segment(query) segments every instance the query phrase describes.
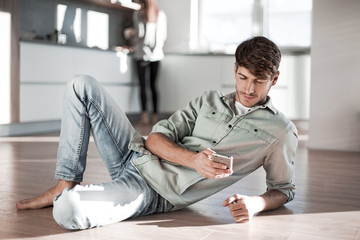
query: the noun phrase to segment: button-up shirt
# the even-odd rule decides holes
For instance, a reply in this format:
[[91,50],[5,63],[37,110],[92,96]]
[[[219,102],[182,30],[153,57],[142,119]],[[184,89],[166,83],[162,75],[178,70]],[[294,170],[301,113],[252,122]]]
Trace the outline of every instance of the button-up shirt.
[[235,107],[235,93],[224,95],[217,91],[207,91],[203,94],[189,103],[185,109],[175,112],[169,119],[160,121],[153,127],[152,132],[162,133],[176,143],[190,151],[197,152],[209,148],[222,155],[233,156],[233,172],[231,176],[219,179],[209,179],[202,176],[194,169],[176,164],[160,159],[145,149],[143,138],[135,137],[129,147],[134,150],[145,154],[140,157],[132,160],[132,163],[152,188],[175,206],[174,210],[181,208],[203,199],[233,184],[262,166],[266,173],[267,190],[277,190],[287,195],[287,201],[291,201],[295,195],[293,181],[294,159],[298,141],[296,126],[280,112],[274,108],[269,97],[268,101],[264,105],[254,106],[250,111],[243,115],[236,115],[234,111]]

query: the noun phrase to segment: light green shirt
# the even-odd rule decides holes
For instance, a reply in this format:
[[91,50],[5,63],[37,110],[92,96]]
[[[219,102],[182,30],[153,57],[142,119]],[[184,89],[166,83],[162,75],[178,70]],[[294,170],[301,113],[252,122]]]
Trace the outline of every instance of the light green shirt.
[[133,159],[132,163],[152,188],[175,206],[174,210],[181,208],[203,199],[231,185],[262,166],[266,172],[266,178],[267,190],[277,190],[283,192],[287,197],[287,201],[293,200],[295,187],[292,182],[294,169],[294,159],[298,141],[297,136],[297,131],[293,123],[273,107],[270,98],[265,105],[252,107],[251,111],[243,115],[236,115],[234,111],[235,107],[235,93],[224,96],[219,91],[206,91],[203,95],[190,102],[185,109],[177,111],[167,120],[163,120],[154,126],[152,132],[160,132],[181,146],[191,151],[198,152],[210,148],[220,154],[234,157],[233,174],[229,177],[218,179],[206,179],[193,169],[165,161],[152,154],[144,148],[144,139],[135,137],[128,147],[145,155],[141,157]]

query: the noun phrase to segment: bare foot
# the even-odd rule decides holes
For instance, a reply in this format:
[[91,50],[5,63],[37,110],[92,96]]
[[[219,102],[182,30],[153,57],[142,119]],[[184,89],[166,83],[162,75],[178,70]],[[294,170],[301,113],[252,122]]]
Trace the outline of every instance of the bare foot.
[[20,210],[31,209],[38,209],[50,206],[52,206],[54,198],[61,193],[66,188],[71,188],[78,184],[79,183],[70,182],[63,180],[59,180],[59,181],[56,186],[53,187],[49,189],[45,192],[38,196],[34,198],[22,200],[20,201],[16,204],[16,208]]
[[155,113],[152,115],[151,122],[154,126],[158,121],[158,114]]
[[146,125],[148,125],[150,123],[149,120],[149,116],[147,112],[142,112],[141,117],[141,122],[140,120],[141,124]]

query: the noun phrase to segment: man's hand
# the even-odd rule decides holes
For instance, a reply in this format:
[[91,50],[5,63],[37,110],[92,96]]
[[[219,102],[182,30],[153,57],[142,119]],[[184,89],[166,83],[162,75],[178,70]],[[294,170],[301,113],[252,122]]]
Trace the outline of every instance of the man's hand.
[[224,207],[229,207],[231,215],[232,215],[236,223],[240,223],[247,222],[251,220],[255,214],[264,211],[275,209],[285,204],[287,200],[287,196],[283,193],[279,191],[275,190],[270,190],[259,196],[249,196],[236,194],[226,199],[223,204]]
[[152,133],[147,139],[145,143],[145,147],[151,152],[155,155],[162,159],[166,160],[173,163],[188,167],[195,169],[199,174],[207,178],[214,178],[214,179],[226,177],[232,174],[232,170],[228,169],[226,165],[212,161],[212,157],[213,151],[209,149],[206,149],[199,153],[197,153],[188,150],[180,146],[161,133]]
[[223,204],[224,207],[229,207],[231,215],[233,216],[234,220],[238,223],[242,223],[250,221],[256,212],[255,202],[251,197],[243,195],[236,194],[226,199]]
[[201,152],[195,155],[191,161],[191,167],[195,169],[199,174],[207,178],[211,178],[216,179],[227,177],[231,175],[233,171],[229,169],[228,170],[226,165],[224,164],[218,163],[211,160],[212,158],[213,151],[209,149],[206,149]]

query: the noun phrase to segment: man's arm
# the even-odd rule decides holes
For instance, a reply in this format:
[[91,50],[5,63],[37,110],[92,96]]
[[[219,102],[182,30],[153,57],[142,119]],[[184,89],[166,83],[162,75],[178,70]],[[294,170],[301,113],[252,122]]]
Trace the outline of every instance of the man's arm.
[[[277,147],[271,153],[267,155],[264,161],[264,168],[266,172],[266,178],[268,189],[268,191],[259,196],[247,196],[235,194],[234,196],[227,198],[222,205],[229,207],[231,214],[236,222],[247,222],[257,213],[264,211],[275,209],[282,206],[287,202],[292,200],[294,196],[294,189],[295,187],[292,182],[294,167],[294,159],[297,146],[297,132],[294,126],[289,132],[285,135],[277,145]],[[275,189],[282,189],[281,191]]]
[[199,174],[207,178],[219,178],[226,177],[232,174],[232,170],[226,169],[226,165],[214,162],[211,160],[213,152],[209,149],[206,149],[198,153],[193,152],[186,149],[180,146],[164,135],[158,132],[154,132],[147,139],[145,143],[145,148],[149,150],[153,154],[164,160],[177,164],[191,168],[195,169]]
[[223,204],[224,207],[229,207],[231,215],[232,215],[236,223],[241,223],[246,222],[252,219],[253,216],[257,213],[269,210],[275,209],[284,205],[287,201],[287,196],[283,193],[279,191],[275,190],[270,190],[259,196],[248,196],[236,194],[226,199]]

